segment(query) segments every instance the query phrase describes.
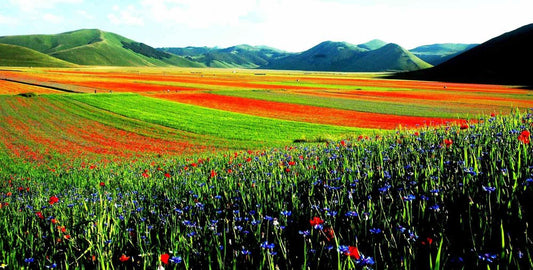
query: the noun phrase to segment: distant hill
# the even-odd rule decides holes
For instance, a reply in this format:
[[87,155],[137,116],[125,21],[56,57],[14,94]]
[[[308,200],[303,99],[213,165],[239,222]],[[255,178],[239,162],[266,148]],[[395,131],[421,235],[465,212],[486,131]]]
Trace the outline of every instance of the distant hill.
[[426,62],[435,66],[444,62],[472,48],[479,44],[470,44],[448,43],[444,43],[442,44],[436,44],[420,46],[410,50],[409,51],[419,58]]
[[[301,70],[326,71],[342,71],[365,72],[396,71],[405,71],[422,69],[432,67],[429,64],[421,60],[406,50],[397,45],[392,43],[382,46],[377,42],[372,42],[363,47],[343,42],[339,42],[325,41],[310,49],[301,53],[288,56],[272,62],[263,68],[276,69]],[[375,47],[379,48],[371,50]]]
[[533,86],[533,68],[531,65],[533,58],[533,24],[529,24],[494,38],[463,53],[439,65],[429,69],[412,72],[400,73],[393,76],[394,78],[447,81],[478,83],[489,83]]
[[194,61],[199,62],[209,67],[228,68],[258,68],[266,65],[271,61],[290,54],[289,53],[279,50],[263,46],[239,45],[221,49],[219,48],[197,47],[175,48],[162,48],[159,50],[166,52],[182,56]]
[[378,39],[375,39],[368,42],[361,44],[357,45],[358,47],[363,48],[369,50],[375,50],[380,48],[388,44],[388,43]]
[[50,56],[31,49],[15,45],[4,44],[0,44],[0,66],[7,66],[30,67],[75,67],[76,65]]
[[22,46],[74,64],[85,65],[124,66],[170,66],[201,67],[203,65],[175,55],[161,52],[145,44],[136,42],[116,34],[95,29],[86,29],[76,31],[63,33],[54,35],[36,35],[8,36],[0,37],[0,43]]

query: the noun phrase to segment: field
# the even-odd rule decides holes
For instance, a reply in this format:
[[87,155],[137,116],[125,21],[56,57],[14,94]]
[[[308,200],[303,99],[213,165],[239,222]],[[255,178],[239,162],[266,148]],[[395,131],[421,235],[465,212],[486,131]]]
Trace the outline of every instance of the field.
[[0,236],[0,267],[34,269],[54,268],[153,269],[159,266],[172,269],[351,269],[355,268],[388,269],[530,269],[533,265],[532,237],[528,227],[533,218],[529,202],[533,197],[533,163],[530,140],[533,118],[529,110],[533,105],[530,90],[506,86],[379,79],[380,74],[316,73],[290,71],[157,68],[121,68],[21,69],[9,68],[0,71],[0,225],[5,233]]

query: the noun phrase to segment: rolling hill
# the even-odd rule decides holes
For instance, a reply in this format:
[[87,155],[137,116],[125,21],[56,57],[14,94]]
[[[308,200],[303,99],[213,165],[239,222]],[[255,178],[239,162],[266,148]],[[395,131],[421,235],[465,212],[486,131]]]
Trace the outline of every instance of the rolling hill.
[[74,67],[77,65],[55,58],[50,56],[31,49],[15,45],[4,44],[0,44],[0,66],[6,66],[29,67]]
[[533,86],[533,68],[531,64],[533,60],[533,24],[529,24],[496,37],[461,54],[439,65],[429,69],[411,72],[395,74],[393,78],[463,82],[504,84]]
[[136,42],[116,34],[95,29],[86,29],[53,35],[36,35],[8,36],[0,37],[0,43],[20,46],[28,48],[71,63],[82,65],[123,66],[173,66],[196,67],[202,67],[203,65],[176,55],[161,52],[145,44]]
[[160,51],[176,54],[201,63],[208,67],[229,68],[257,68],[265,66],[271,61],[290,54],[283,51],[268,47],[262,46],[252,46],[244,44],[221,49],[217,48],[199,47],[173,48],[161,48]]
[[419,58],[428,63],[435,66],[444,62],[472,48],[479,44],[470,44],[448,43],[444,43],[442,44],[436,44],[426,45],[420,46],[410,50],[409,51]]
[[[398,71],[406,71],[422,69],[431,67],[431,65],[421,60],[408,51],[398,45],[391,43],[383,46],[370,43],[371,44],[362,47],[344,42],[339,42],[325,41],[308,50],[298,54],[294,54],[277,60],[272,62],[262,68],[275,69],[302,70],[323,71],[342,71],[365,72]],[[373,47],[379,48],[371,50]]]
[[224,48],[192,47],[178,48],[159,48],[160,51],[176,54],[201,63],[210,67],[231,67],[288,70],[329,71],[341,71],[352,72],[363,71],[367,72],[390,71],[408,71],[431,67],[432,66],[419,59],[411,53],[395,44],[388,44],[383,41],[375,39],[366,43],[356,45],[345,42],[335,42],[329,41],[323,42],[301,53],[291,53],[263,46],[257,46],[241,45]]

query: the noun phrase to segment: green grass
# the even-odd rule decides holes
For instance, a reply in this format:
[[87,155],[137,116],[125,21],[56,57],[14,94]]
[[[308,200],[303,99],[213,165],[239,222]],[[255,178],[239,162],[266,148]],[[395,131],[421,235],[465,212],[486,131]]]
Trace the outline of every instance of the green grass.
[[0,44],[0,66],[33,67],[59,67],[63,68],[68,67],[75,67],[76,65],[50,56],[31,49],[14,45]]
[[[530,130],[533,114],[514,113],[510,115],[487,118],[465,129],[455,126],[417,130],[400,130],[375,138],[245,152],[202,159],[156,159],[139,162],[108,163],[60,162],[39,166],[13,157],[0,150],[0,247],[0,264],[11,268],[44,269],[48,267],[87,269],[154,269],[161,265],[167,268],[203,269],[436,269],[532,269],[533,261],[529,223],[533,216],[530,202],[533,195],[533,160],[530,155],[533,146],[525,141],[525,130]],[[357,249],[360,257],[345,255],[350,246]],[[168,254],[175,261],[161,262],[162,254]],[[321,220],[323,224],[312,224],[309,220]],[[123,254],[130,259],[119,261]],[[122,95],[108,96],[112,100]]]
[[157,99],[134,94],[108,94],[92,95],[49,96],[54,99],[71,99],[127,117],[180,130],[197,134],[209,135],[248,145],[267,145],[271,146],[290,143],[296,140],[313,141],[355,136],[364,133],[371,133],[373,130],[355,128],[324,125],[281,120],[254,116],[206,108]]

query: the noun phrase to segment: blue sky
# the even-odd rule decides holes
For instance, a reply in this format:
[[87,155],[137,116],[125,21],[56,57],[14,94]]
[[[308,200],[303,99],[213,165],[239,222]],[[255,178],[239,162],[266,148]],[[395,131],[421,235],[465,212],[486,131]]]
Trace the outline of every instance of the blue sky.
[[325,40],[344,41],[356,44],[363,43],[375,38],[396,43],[408,49],[421,45],[446,42],[463,43],[480,43],[503,33],[533,22],[533,0],[527,0],[328,0],[118,0],[0,0],[0,36],[30,34],[53,34],[85,28],[96,28],[118,34],[154,47],[211,46],[226,47],[239,44],[265,45],[293,52],[303,51]]

